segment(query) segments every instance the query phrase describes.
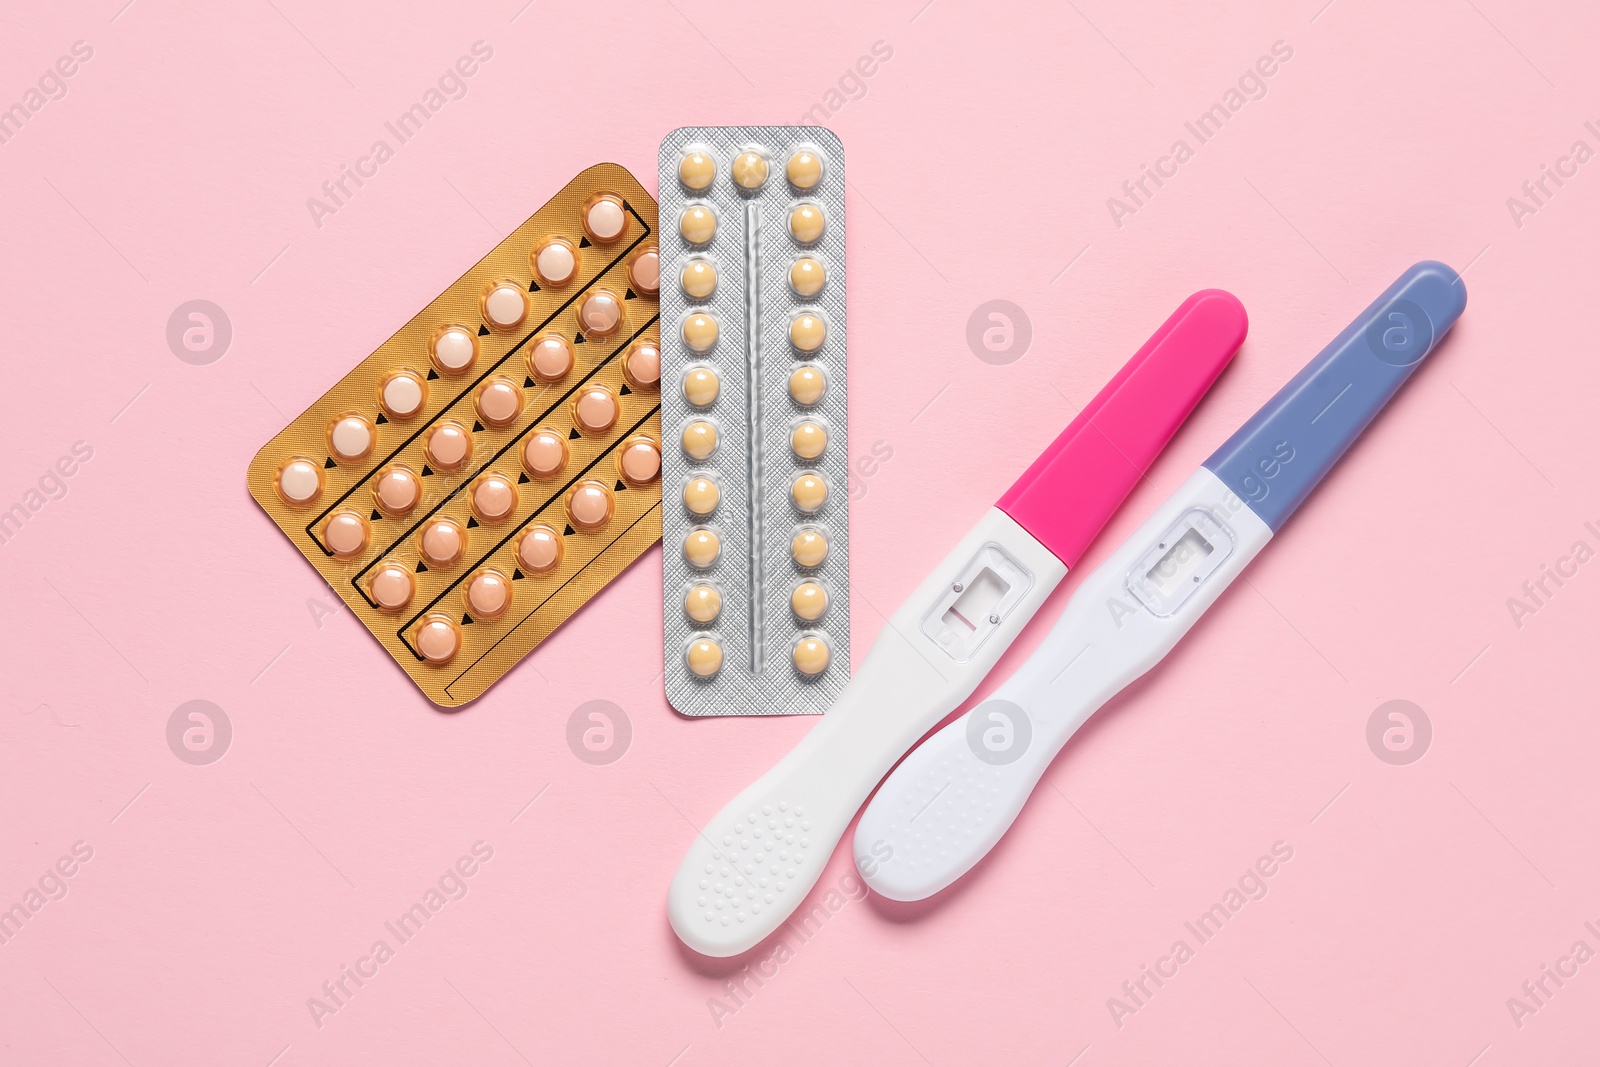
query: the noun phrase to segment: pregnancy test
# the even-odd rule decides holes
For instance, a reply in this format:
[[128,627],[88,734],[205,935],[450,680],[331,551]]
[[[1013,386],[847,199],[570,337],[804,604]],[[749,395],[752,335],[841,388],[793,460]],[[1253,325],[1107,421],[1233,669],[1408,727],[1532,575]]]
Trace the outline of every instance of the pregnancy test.
[[685,945],[707,956],[728,957],[749,950],[778,928],[808,894],[865,797],[916,740],[965,700],[1073,565],[1232,357],[1246,334],[1248,317],[1236,297],[1219,290],[1205,290],[1188,298],[914,592],[890,620],[835,703],[786,757],[732,801],[699,832],[673,878],[667,899],[670,922]]
[[1245,424],[1076,590],[1056,625],[1026,662],[985,701],[926,740],[886,780],[858,823],[853,845],[858,867],[871,889],[894,900],[921,900],[950,885],[981,860],[1010,827],[1045,770],[1075,731],[1105,702],[1160,662],[1278,531],[1462,314],[1467,296],[1457,272],[1439,262],[1421,262],[1410,268]]

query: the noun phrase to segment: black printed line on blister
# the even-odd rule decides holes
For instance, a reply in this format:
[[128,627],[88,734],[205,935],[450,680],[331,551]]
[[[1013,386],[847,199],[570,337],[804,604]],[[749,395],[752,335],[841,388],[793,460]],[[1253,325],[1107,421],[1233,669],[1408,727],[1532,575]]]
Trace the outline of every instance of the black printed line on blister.
[[605,555],[642,523],[662,510],[661,501],[656,501],[653,505],[621,531],[597,553],[590,562],[553,590],[487,649],[468,665],[449,683],[444,688],[444,692],[453,696],[452,689],[496,649],[536,615],[541,609],[563,589],[591,567],[599,563]]
[[[433,418],[423,422],[415,432],[384,458],[375,462],[349,489],[309,522],[305,528],[310,539],[328,556],[334,555],[322,542],[315,531],[322,521],[388,464],[413,444],[418,438],[521,350],[531,339],[539,334],[620,264],[654,232],[625,196],[624,203],[628,211],[640,223],[642,233],[591,279],[573,292],[569,299],[532,330],[439,410]],[[386,554],[410,532],[381,550],[380,555]]]
[[350,579],[353,589],[375,610],[378,606],[368,595],[361,582],[366,573],[381,562],[395,547],[401,544],[460,495],[481,475],[497,463],[509,451],[516,447],[529,432],[539,428],[548,416],[565,405],[569,399],[616,359],[618,355],[642,336],[659,321],[659,314],[655,314],[633,334],[622,340],[614,350],[597,364],[551,405],[519,431],[488,459],[414,522],[410,528],[379,552]]
[[[462,568],[462,573],[441,590],[438,594],[397,629],[396,637],[419,661],[424,658],[411,646],[406,633],[425,615],[432,611],[479,567],[545,513],[551,506],[562,502],[573,486],[590,474],[593,469],[609,456],[661,410],[658,401],[645,415],[621,434],[555,493],[551,494],[535,511],[514,526],[512,530],[472,564]],[[599,554],[574,572],[573,578],[583,573],[599,559]]]

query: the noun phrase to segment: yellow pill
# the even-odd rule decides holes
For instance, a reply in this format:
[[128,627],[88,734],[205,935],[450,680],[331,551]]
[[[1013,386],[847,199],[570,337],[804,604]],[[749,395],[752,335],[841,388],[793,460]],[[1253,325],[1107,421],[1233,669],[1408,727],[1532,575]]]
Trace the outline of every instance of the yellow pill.
[[765,181],[768,175],[768,161],[761,153],[754,151],[747,151],[735,157],[731,169],[732,177],[735,183],[745,190],[757,190]]
[[[805,675],[812,676],[819,674],[827,667],[829,660],[829,648],[821,638],[809,637],[800,641],[794,646],[793,657],[796,668]],[[718,660],[720,664],[720,649]]]
[[791,492],[795,505],[804,512],[814,512],[822,507],[827,497],[826,483],[816,474],[802,474],[793,481]]
[[716,216],[710,208],[702,206],[691,206],[685,209],[680,219],[680,232],[686,241],[692,244],[701,245],[708,243],[716,232]]
[[[719,390],[719,381],[717,375],[706,367],[691,367],[685,374],[683,389],[686,400],[692,405],[699,407],[708,406],[716,400]],[[712,434],[714,447],[715,441],[715,433],[713,429]]]
[[824,216],[819,206],[808,204],[801,204],[793,210],[789,218],[789,227],[795,240],[804,244],[809,244],[819,239],[825,228]]
[[826,332],[824,320],[819,316],[812,314],[802,314],[791,320],[789,331],[791,341],[795,348],[803,352],[814,352],[822,345]]
[[795,454],[802,459],[812,460],[823,454],[827,441],[827,434],[823,427],[813,422],[803,422],[795,427],[791,435],[791,445]]
[[828,601],[827,594],[820,584],[813,582],[806,582],[795,588],[791,596],[791,605],[796,616],[805,621],[814,621],[821,617],[826,610]]
[[791,286],[795,293],[804,298],[809,298],[820,292],[826,282],[826,272],[821,263],[814,258],[803,257],[796,260],[791,266],[789,274]]
[[679,163],[679,178],[684,186],[693,191],[703,191],[711,185],[715,175],[715,161],[704,152],[692,151],[685,154]]
[[685,453],[695,460],[703,460],[709,457],[716,448],[718,439],[715,427],[705,421],[694,421],[684,428],[682,442]]
[[715,562],[720,553],[720,542],[716,533],[708,529],[696,529],[690,531],[685,544],[685,556],[692,565],[702,568],[708,567]]
[[827,555],[828,545],[825,535],[813,530],[802,530],[795,535],[791,543],[791,550],[795,562],[802,567],[814,567],[820,565]]
[[684,488],[684,502],[688,510],[694,514],[703,516],[711,513],[717,506],[720,496],[719,488],[715,482],[707,478],[692,479]]
[[685,266],[681,275],[681,284],[685,293],[692,299],[705,299],[712,295],[717,285],[717,272],[712,264],[703,260],[691,260]]
[[723,657],[722,649],[718,643],[709,639],[700,639],[692,643],[686,653],[688,667],[696,676],[707,677],[715,674],[720,668]]
[[716,342],[718,335],[718,326],[714,317],[704,314],[697,314],[689,317],[683,324],[682,333],[686,345],[695,352],[702,352],[709,350]]
[[800,366],[791,373],[789,384],[789,390],[793,399],[799,404],[807,406],[815,404],[823,395],[825,388],[825,382],[821,369],[813,366]]
[[689,591],[685,602],[686,611],[690,618],[703,625],[711,623],[720,614],[721,598],[717,590],[708,585],[697,585]]
[[794,187],[801,190],[809,190],[817,185],[822,175],[822,164],[820,158],[812,152],[801,149],[789,158],[786,168],[787,178]]

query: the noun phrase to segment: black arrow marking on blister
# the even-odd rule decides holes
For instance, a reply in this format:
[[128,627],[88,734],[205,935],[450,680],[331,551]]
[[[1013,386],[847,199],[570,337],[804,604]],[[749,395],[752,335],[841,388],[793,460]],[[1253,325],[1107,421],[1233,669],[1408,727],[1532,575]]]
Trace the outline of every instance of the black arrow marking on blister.
[[463,614],[461,622],[462,625],[470,625],[475,622],[469,614]]
[[514,569],[513,580],[519,580],[525,578],[525,576],[518,567],[517,569]]
[[484,428],[480,421],[475,420],[473,428],[474,432],[483,432]]
[[620,478],[615,485],[615,491],[620,492],[626,490],[627,486]]
[[384,517],[380,511],[376,509],[374,509],[371,514],[371,521],[381,521]]
[[580,239],[580,248],[586,248],[593,246],[586,236]]
[[527,484],[530,480],[527,474],[524,472],[519,475],[518,484]]
[[427,380],[431,381],[440,378],[436,370],[430,368],[430,369],[427,375]]
[[375,421],[377,425],[383,425],[388,423],[388,420],[384,414],[380,413],[377,416]]
[[630,287],[625,290],[625,300],[635,299],[637,294]]
[[575,427],[569,431],[569,440],[574,440],[578,439],[582,436],[577,429]]
[[536,279],[531,281],[528,290],[530,293],[542,291]]
[[565,524],[564,536],[571,536],[575,534],[575,530],[571,524]]
[[529,376],[525,378],[525,383],[524,388],[531,389],[537,388],[537,383]]
[[574,337],[574,344],[581,344],[585,343],[585,339],[581,333],[576,333]]
[[427,573],[428,569],[425,564],[419,561],[417,564],[415,569],[416,573]]
[[487,336],[490,332],[486,325],[480,325],[478,332],[478,337]]
[[324,468],[333,468],[337,466],[334,460],[330,457],[325,460]]
[[479,524],[475,517],[469,517],[467,528],[477,528]]
[[619,395],[624,396],[633,395],[627,384],[623,384],[619,391]]
[[421,476],[425,477],[430,476],[434,473],[431,468],[425,464],[421,472]]

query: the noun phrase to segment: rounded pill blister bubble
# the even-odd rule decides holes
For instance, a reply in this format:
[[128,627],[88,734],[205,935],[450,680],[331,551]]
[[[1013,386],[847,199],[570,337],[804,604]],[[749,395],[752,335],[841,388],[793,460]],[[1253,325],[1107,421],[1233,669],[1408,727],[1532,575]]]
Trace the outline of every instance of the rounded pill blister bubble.
[[471,434],[461,423],[450,420],[435,425],[426,436],[424,451],[430,465],[441,470],[454,470],[464,465],[470,457],[472,448]]
[[680,277],[682,288],[691,299],[705,299],[713,294],[717,286],[717,271],[711,262],[701,259],[696,259],[686,262]]
[[689,367],[685,373],[683,388],[685,398],[689,404],[698,407],[707,407],[717,399],[720,386],[718,376],[708,367]]
[[589,435],[603,434],[615,426],[620,414],[620,402],[616,395],[603,385],[591,384],[581,389],[572,404],[572,417],[580,432]]
[[682,436],[682,444],[686,454],[695,460],[705,460],[715,451],[718,440],[717,432],[714,426],[702,420],[698,420],[688,424],[684,429]]
[[680,160],[678,168],[679,179],[685,188],[693,192],[700,192],[710,187],[715,178],[716,166],[714,159],[706,152],[698,150],[691,150],[686,152]]
[[684,552],[685,556],[692,565],[703,569],[715,562],[720,553],[720,540],[713,530],[701,527],[690,530],[686,539]]
[[607,337],[617,332],[624,321],[623,301],[612,290],[601,288],[592,291],[585,295],[578,307],[578,321],[584,332],[597,337]]
[[353,413],[339,417],[330,425],[327,436],[330,451],[336,459],[342,462],[353,462],[361,460],[371,453],[375,442],[376,433],[374,425],[363,415]]
[[809,568],[819,566],[827,556],[828,544],[826,536],[818,530],[802,529],[796,533],[791,543],[791,553],[798,566]]
[[795,477],[791,487],[791,495],[796,507],[807,513],[814,512],[821,508],[826,501],[827,495],[827,486],[820,476],[807,472]]
[[707,477],[692,478],[685,486],[683,493],[685,506],[693,514],[702,516],[707,515],[714,511],[719,503],[720,491],[715,481]]
[[751,149],[740,153],[734,159],[731,165],[731,176],[736,185],[745,190],[752,191],[760,188],[766,181],[769,169],[767,158],[761,152]]
[[571,372],[575,362],[575,355],[572,343],[565,337],[559,334],[549,334],[536,339],[528,351],[527,360],[532,377],[540,383],[551,384],[561,381]]
[[614,511],[615,502],[610,488],[597,480],[585,479],[576,485],[567,498],[567,510],[574,526],[587,531],[591,531],[604,527],[610,520]]
[[565,469],[569,456],[567,440],[552,430],[539,430],[527,438],[522,449],[523,465],[533,477],[544,479],[553,478]]
[[420,479],[414,470],[404,465],[395,465],[384,470],[378,477],[374,487],[374,494],[378,509],[387,515],[398,516],[407,514],[415,508],[420,499],[421,491]]
[[714,621],[720,613],[721,605],[721,596],[714,587],[700,583],[689,590],[685,603],[685,611],[691,619],[702,625],[707,625]]
[[468,611],[477,619],[496,619],[510,607],[512,596],[512,585],[505,575],[494,569],[488,568],[474,575],[470,580],[464,595]]
[[368,545],[370,534],[370,528],[365,517],[359,513],[348,509],[341,509],[333,513],[323,527],[323,541],[336,557],[347,559],[359,555]]
[[789,385],[790,396],[800,405],[809,406],[816,404],[824,394],[826,386],[824,374],[818,366],[802,365],[795,368],[790,376]]
[[796,206],[790,214],[788,223],[791,234],[798,243],[811,244],[821,238],[825,228],[825,219],[821,208],[814,204],[803,203]]
[[786,175],[791,185],[800,190],[805,191],[813,188],[820,182],[822,175],[822,163],[820,157],[810,150],[800,149],[791,155],[786,166]]
[[827,433],[821,425],[811,421],[804,421],[795,426],[791,434],[791,447],[796,456],[805,460],[814,460],[823,453],[827,442]]
[[709,638],[702,638],[692,642],[686,652],[686,658],[689,670],[699,677],[710,677],[719,671],[723,658],[723,652],[719,643]]
[[682,328],[683,339],[689,348],[698,353],[702,353],[710,349],[715,343],[719,333],[717,321],[712,315],[702,313],[689,316],[684,322]]
[[442,373],[454,375],[463,373],[471,368],[478,355],[478,343],[476,335],[464,326],[448,325],[437,331],[430,344],[430,356],[433,363]]
[[818,636],[806,636],[797,641],[793,648],[792,657],[796,667],[803,675],[812,676],[819,674],[827,667],[830,656],[829,648],[825,640]]
[[585,204],[582,214],[583,228],[590,238],[599,243],[609,243],[618,239],[626,232],[628,220],[621,198],[611,193],[597,193]]
[[621,368],[625,379],[636,389],[651,390],[659,388],[661,365],[661,355],[659,346],[653,341],[646,340],[638,342],[631,346],[622,358]]
[[563,237],[554,236],[546,239],[535,248],[532,257],[532,264],[537,280],[545,286],[560,287],[571,281],[576,273],[578,264],[578,251],[569,240]]
[[471,507],[480,520],[487,522],[499,522],[510,516],[517,506],[517,491],[515,485],[508,476],[492,471],[478,480],[471,490]]
[[541,523],[530,527],[519,539],[517,547],[517,556],[520,566],[529,574],[543,574],[552,571],[560,564],[564,551],[562,536],[551,526]]
[[285,462],[279,470],[275,483],[278,494],[285,502],[294,505],[304,505],[313,501],[321,494],[323,486],[322,469],[310,460],[294,457]]
[[808,581],[796,586],[791,595],[791,607],[797,617],[808,622],[813,622],[818,619],[825,613],[828,602],[826,591],[818,582]]
[[449,662],[459,652],[461,644],[461,632],[454,618],[434,612],[424,617],[413,631],[413,641],[418,651],[428,663],[437,665]]
[[711,207],[704,205],[689,205],[683,210],[679,224],[680,233],[684,240],[694,245],[704,245],[710,242],[715,235],[717,224],[715,212]]
[[415,580],[412,571],[399,563],[384,563],[375,572],[369,583],[369,593],[380,609],[387,611],[400,611],[409,604],[415,594]]
[[481,308],[486,322],[493,330],[508,331],[514,329],[521,324],[527,315],[528,307],[527,298],[520,285],[509,281],[504,281],[495,284],[486,291],[481,301]]
[[661,268],[659,247],[651,244],[642,249],[629,263],[627,271],[630,286],[637,292],[653,296],[659,292]]
[[824,287],[826,280],[826,270],[818,260],[812,257],[807,256],[798,258],[790,265],[789,278],[791,287],[799,297],[808,298],[816,296]]
[[424,404],[427,392],[424,379],[407,369],[391,373],[384,381],[380,389],[380,404],[390,417],[403,420],[415,416]]
[[625,481],[635,485],[646,485],[656,480],[661,470],[661,447],[652,439],[641,436],[630,441],[621,451],[618,461],[620,471]]
[[809,313],[803,313],[790,320],[789,334],[791,342],[797,350],[808,353],[813,352],[820,348],[826,336],[826,325],[821,316]]
[[459,561],[466,551],[467,539],[466,531],[452,519],[436,519],[425,525],[419,540],[419,551],[425,563],[438,567],[448,567]]
[[478,392],[475,403],[478,413],[484,422],[496,427],[504,427],[515,421],[522,411],[525,397],[521,386],[509,377],[496,376],[485,383]]

